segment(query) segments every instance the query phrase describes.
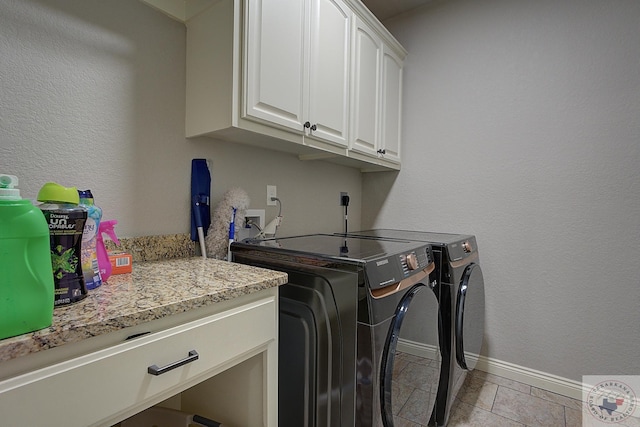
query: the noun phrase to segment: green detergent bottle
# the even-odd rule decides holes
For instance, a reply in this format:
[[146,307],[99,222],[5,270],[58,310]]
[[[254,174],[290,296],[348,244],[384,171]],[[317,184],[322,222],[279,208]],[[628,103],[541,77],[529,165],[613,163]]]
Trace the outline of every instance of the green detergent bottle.
[[50,252],[50,238],[48,226],[43,213],[28,200],[21,198],[19,189],[15,188],[18,184],[18,179],[13,175],[0,174],[0,339],[23,334],[47,327],[52,324],[54,303],[54,285]]

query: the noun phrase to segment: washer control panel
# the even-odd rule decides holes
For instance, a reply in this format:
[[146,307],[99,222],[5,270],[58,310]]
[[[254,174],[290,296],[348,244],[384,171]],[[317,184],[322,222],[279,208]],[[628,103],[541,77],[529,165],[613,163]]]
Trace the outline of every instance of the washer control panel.
[[419,263],[418,258],[415,253],[410,253],[405,256],[405,264],[408,270],[415,270],[419,267]]
[[431,245],[425,244],[408,252],[384,257],[367,263],[366,270],[367,279],[369,286],[373,289],[381,288],[395,284],[406,278],[423,271],[428,268],[434,261]]
[[403,267],[404,277],[408,277],[412,271],[417,270],[422,270],[428,267],[431,262],[433,262],[433,257],[430,250],[426,251],[413,251],[409,253],[405,254],[399,255],[399,259]]

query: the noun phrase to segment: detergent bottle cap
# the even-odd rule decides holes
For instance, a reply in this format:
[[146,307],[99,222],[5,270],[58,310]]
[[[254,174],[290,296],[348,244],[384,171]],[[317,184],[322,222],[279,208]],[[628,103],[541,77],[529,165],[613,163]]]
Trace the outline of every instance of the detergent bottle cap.
[[20,191],[19,189],[15,188],[18,184],[18,179],[16,176],[4,174],[0,174],[0,200],[21,200]]
[[59,184],[51,182],[48,182],[41,188],[37,196],[37,200],[43,202],[55,202],[62,203],[79,204],[79,195],[76,187],[65,187]]
[[90,189],[86,190],[78,190],[79,198],[84,199],[92,199],[94,198]]

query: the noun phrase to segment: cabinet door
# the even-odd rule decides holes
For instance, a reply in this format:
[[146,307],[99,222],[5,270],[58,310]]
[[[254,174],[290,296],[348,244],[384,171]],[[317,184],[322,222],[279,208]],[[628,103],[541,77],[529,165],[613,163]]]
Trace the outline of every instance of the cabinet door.
[[381,53],[381,41],[371,28],[359,19],[355,19],[354,44],[354,77],[353,81],[354,89],[354,94],[352,102],[352,132],[350,149],[364,154],[375,155],[378,148],[380,127],[379,122],[380,89]]
[[307,119],[316,129],[310,131],[310,135],[347,148],[348,142],[347,135],[349,111],[350,50],[351,12],[347,5],[341,0],[312,0],[310,60],[309,72],[310,80],[309,107],[309,115]]
[[402,77],[403,61],[392,50],[383,45],[382,74],[381,127],[381,134],[380,149],[384,152],[383,157],[388,160],[400,162],[402,98]]
[[244,85],[245,93],[244,115],[248,118],[256,118],[301,132],[303,128],[304,102],[309,87],[305,71],[307,66],[306,51],[308,44],[308,1],[292,0],[249,0],[246,4],[245,37],[246,49],[244,59],[246,72]]

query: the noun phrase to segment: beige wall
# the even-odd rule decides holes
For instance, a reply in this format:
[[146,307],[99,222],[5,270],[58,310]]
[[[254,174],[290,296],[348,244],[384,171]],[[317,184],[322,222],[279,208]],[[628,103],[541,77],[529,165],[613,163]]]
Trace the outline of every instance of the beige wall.
[[[208,158],[211,162],[213,204],[217,203],[228,188],[236,186],[244,189],[252,200],[251,208],[266,208],[266,184],[276,185],[283,205],[284,220],[279,234],[296,234],[319,231],[330,232],[343,230],[343,210],[338,204],[340,191],[347,191],[351,195],[350,222],[354,228],[360,225],[361,174],[357,170],[322,162],[301,162],[294,156],[204,138],[184,139],[185,77],[185,27],[138,1],[126,0],[30,1],[2,2],[0,10],[0,172],[19,175],[23,197],[35,199],[38,189],[47,181],[91,189],[106,218],[119,220],[117,232],[126,237],[189,232],[190,171],[192,158]],[[277,206],[266,209],[267,222],[277,215]]]
[[398,174],[365,175],[363,181],[363,225],[476,234],[486,285],[486,355],[496,359],[578,381],[583,374],[640,374],[638,327],[640,320],[640,279],[637,248],[640,237],[640,62],[640,1],[556,0],[527,1],[501,0],[453,0],[441,2],[385,23],[409,52],[405,68],[403,170]]
[[[188,232],[190,159],[211,158],[214,202],[231,186],[242,186],[253,200],[252,207],[265,208],[265,184],[276,184],[284,206],[283,234],[342,230],[342,210],[337,204],[340,190],[351,194],[350,228],[360,228],[361,206],[363,227],[382,226],[477,234],[487,291],[486,354],[499,360],[577,380],[585,373],[640,373],[638,332],[640,288],[635,249],[640,238],[640,129],[639,38],[640,3],[632,1],[569,0],[565,1],[453,0],[439,3],[386,23],[409,52],[405,74],[403,170],[399,173],[361,174],[356,170],[320,162],[302,162],[288,155],[201,138],[184,139],[184,26],[134,0],[29,1],[2,2],[0,17],[0,172],[20,175],[24,197],[34,198],[40,186],[48,180],[92,189],[107,218],[118,218],[121,236]],[[267,221],[278,211],[268,208]]]

